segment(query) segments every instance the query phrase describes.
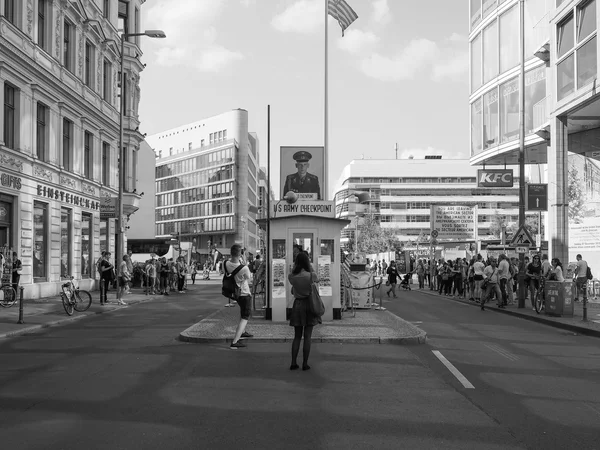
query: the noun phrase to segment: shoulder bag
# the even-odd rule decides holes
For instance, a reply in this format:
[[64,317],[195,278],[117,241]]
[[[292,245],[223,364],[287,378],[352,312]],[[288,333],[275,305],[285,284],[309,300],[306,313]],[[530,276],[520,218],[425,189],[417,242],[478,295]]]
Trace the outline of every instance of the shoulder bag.
[[318,291],[318,287],[315,282],[312,282],[312,273],[311,276],[311,293],[308,300],[309,302],[309,307],[310,311],[314,316],[319,317],[323,316],[325,311],[325,307],[323,302]]

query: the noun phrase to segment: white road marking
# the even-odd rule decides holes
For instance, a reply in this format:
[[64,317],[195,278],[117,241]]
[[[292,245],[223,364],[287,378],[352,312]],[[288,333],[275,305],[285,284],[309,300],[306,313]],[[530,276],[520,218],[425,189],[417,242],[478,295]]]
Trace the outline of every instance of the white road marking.
[[410,323],[414,324],[421,324],[424,322],[420,321],[414,321]]
[[475,388],[459,370],[443,356],[440,352],[436,350],[432,350],[433,353],[448,369],[458,380],[465,388],[470,389],[475,389]]

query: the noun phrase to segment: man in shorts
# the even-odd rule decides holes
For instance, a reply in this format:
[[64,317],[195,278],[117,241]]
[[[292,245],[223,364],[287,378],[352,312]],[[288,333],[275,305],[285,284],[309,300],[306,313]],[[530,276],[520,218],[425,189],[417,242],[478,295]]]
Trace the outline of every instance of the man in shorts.
[[[241,317],[239,322],[232,342],[229,348],[234,349],[243,348],[247,346],[241,340],[244,338],[252,338],[252,334],[245,332],[245,329],[251,314],[251,294],[248,281],[251,277],[250,271],[246,265],[235,274],[235,281],[240,290],[240,295],[237,300],[240,310]],[[240,244],[234,244],[230,249],[231,259],[224,263],[224,268],[227,273],[231,273],[241,264],[242,250]]]

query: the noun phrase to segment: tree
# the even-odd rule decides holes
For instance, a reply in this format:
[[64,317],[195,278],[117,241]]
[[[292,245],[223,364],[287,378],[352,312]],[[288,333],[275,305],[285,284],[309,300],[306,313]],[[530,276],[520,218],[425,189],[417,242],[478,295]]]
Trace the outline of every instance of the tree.
[[[400,243],[396,236],[400,234],[398,229],[394,228],[382,228],[377,217],[372,214],[367,214],[363,217],[354,219],[359,220],[357,240],[358,240],[358,252],[371,253],[376,253],[390,251],[394,250],[398,247]],[[355,245],[351,245],[350,248],[354,249]]]
[[568,209],[568,214],[569,222],[578,224],[582,222],[583,216],[583,211],[585,203],[584,193],[581,187],[581,183],[578,177],[578,171],[576,167],[570,166],[568,173],[568,187],[567,196],[569,208]]

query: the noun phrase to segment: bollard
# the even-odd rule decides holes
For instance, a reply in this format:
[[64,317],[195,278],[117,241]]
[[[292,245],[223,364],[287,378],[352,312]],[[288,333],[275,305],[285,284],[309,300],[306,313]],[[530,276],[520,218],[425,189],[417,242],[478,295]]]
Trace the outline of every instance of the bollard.
[[21,286],[19,289],[20,290],[19,309],[19,315],[18,324],[24,324],[23,315],[23,297],[24,287]]

